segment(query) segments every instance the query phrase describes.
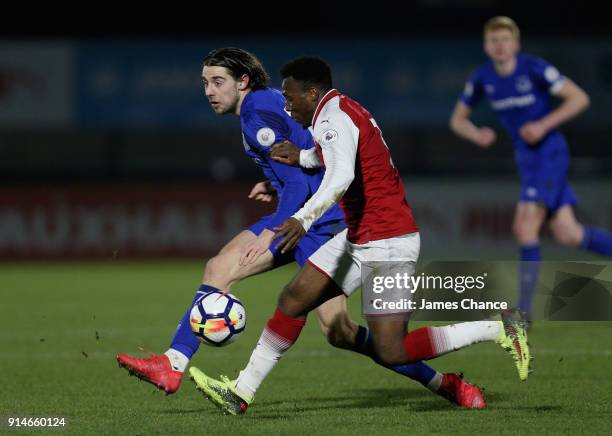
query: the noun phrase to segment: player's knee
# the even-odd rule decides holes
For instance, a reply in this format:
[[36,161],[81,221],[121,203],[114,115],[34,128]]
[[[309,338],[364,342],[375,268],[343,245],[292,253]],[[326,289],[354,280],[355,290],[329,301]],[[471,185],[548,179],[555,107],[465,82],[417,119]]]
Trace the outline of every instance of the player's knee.
[[212,258],[206,263],[205,269],[205,273],[204,271],[205,276],[217,276],[220,272],[221,267],[221,263],[220,256],[216,256]]
[[573,246],[578,246],[581,242],[583,236],[582,228],[577,224],[573,224],[569,225],[556,223],[556,224],[551,225],[551,231],[555,239],[560,243],[564,245]]
[[537,228],[533,225],[527,220],[523,219],[519,219],[514,222],[513,227],[513,233],[516,240],[520,243],[527,243],[531,242],[538,237]]
[[213,281],[214,282],[228,282],[232,280],[230,268],[228,267],[231,263],[226,260],[222,254],[218,254],[218,255],[210,259],[207,263],[205,268],[204,277],[204,281],[209,282]]
[[402,342],[394,343],[386,343],[380,344],[374,341],[374,346],[378,362],[379,362],[383,365],[388,367],[405,364],[409,361],[407,356]]

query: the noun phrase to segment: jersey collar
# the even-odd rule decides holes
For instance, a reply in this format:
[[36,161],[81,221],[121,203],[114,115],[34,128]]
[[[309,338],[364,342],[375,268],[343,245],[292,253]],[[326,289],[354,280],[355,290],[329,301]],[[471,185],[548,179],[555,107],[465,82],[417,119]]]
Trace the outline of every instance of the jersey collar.
[[323,97],[318,104],[313,117],[312,120],[312,124],[313,128],[319,114],[325,104],[330,100],[335,97],[340,95],[341,94],[338,90],[334,88],[327,92]]

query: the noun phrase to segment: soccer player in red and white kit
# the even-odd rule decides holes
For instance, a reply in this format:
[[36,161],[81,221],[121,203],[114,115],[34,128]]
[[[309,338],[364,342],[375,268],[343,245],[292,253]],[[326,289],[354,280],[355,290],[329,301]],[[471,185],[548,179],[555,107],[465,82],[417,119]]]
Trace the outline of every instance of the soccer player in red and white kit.
[[[361,263],[373,261],[393,261],[416,264],[420,248],[420,240],[417,226],[405,197],[403,185],[380,130],[369,112],[358,103],[332,88],[331,69],[323,60],[313,57],[301,57],[290,62],[281,69],[286,108],[293,118],[305,126],[312,126],[316,148],[299,151],[291,144],[286,142],[275,146],[272,156],[281,162],[309,167],[325,165],[325,174],[318,190],[299,211],[276,228],[282,250],[291,250],[309,229],[312,223],[339,200],[348,227],[317,250],[280,295],[277,309],[265,328],[247,366],[233,382],[223,376],[220,381],[209,377],[195,367],[190,368],[190,374],[196,385],[211,401],[225,412],[236,414],[245,412],[259,386],[281,357],[296,341],[305,323],[307,314],[324,302],[343,293],[349,296],[361,285]],[[438,327],[423,327],[407,334],[407,316],[368,318],[376,358],[388,367],[430,359],[481,341],[495,341],[512,354],[522,380],[528,378],[529,354],[522,318],[517,310],[502,315],[502,321],[468,322]]]

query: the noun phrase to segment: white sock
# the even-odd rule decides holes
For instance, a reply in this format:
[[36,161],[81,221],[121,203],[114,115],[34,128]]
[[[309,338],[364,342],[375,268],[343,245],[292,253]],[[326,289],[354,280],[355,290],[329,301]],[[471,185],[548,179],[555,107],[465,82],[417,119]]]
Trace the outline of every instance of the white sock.
[[432,331],[432,338],[437,356],[443,354],[469,346],[469,345],[485,341],[495,341],[503,328],[501,321],[475,321],[455,324],[439,327],[429,327]]
[[245,369],[241,371],[236,382],[235,386],[238,392],[244,395],[244,399],[249,401],[253,398],[256,391],[270,372],[276,365],[283,353],[273,349],[267,345],[265,341],[260,340],[255,348]]
[[174,349],[170,348],[164,353],[169,359],[172,367],[175,371],[184,372],[187,367],[189,363],[189,358],[182,353]]
[[443,377],[442,373],[436,371],[436,375],[431,379],[427,385],[427,388],[431,390],[432,392],[437,393],[441,385]]
[[275,366],[281,357],[295,342],[299,336],[305,324],[305,320],[289,317],[285,315],[277,308],[273,316],[268,322],[265,327],[245,369],[241,371],[235,384],[235,388],[243,399],[249,403],[252,402],[255,393],[263,381]]

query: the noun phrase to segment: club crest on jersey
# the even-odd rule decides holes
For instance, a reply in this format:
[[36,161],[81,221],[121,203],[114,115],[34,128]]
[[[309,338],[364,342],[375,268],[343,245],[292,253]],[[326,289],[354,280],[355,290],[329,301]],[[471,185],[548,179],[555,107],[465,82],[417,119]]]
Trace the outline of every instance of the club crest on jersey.
[[529,92],[532,88],[532,84],[530,80],[527,76],[523,75],[520,75],[516,80],[516,81],[515,85],[518,92],[524,93]]
[[487,84],[483,87],[485,88],[485,92],[490,95],[494,93],[494,86],[490,84]]
[[534,187],[529,187],[526,189],[526,193],[527,197],[532,198],[536,197],[538,193],[537,189]]
[[548,66],[545,70],[544,72],[544,76],[548,82],[552,83],[556,81],[560,76],[559,72],[556,68],[552,66]]
[[323,145],[328,145],[336,141],[338,136],[338,135],[337,131],[333,130],[329,129],[331,130],[326,130],[321,136],[321,141],[319,142]]
[[257,140],[262,146],[267,147],[271,146],[275,141],[275,134],[274,132],[271,128],[265,127],[258,130],[256,136]]

